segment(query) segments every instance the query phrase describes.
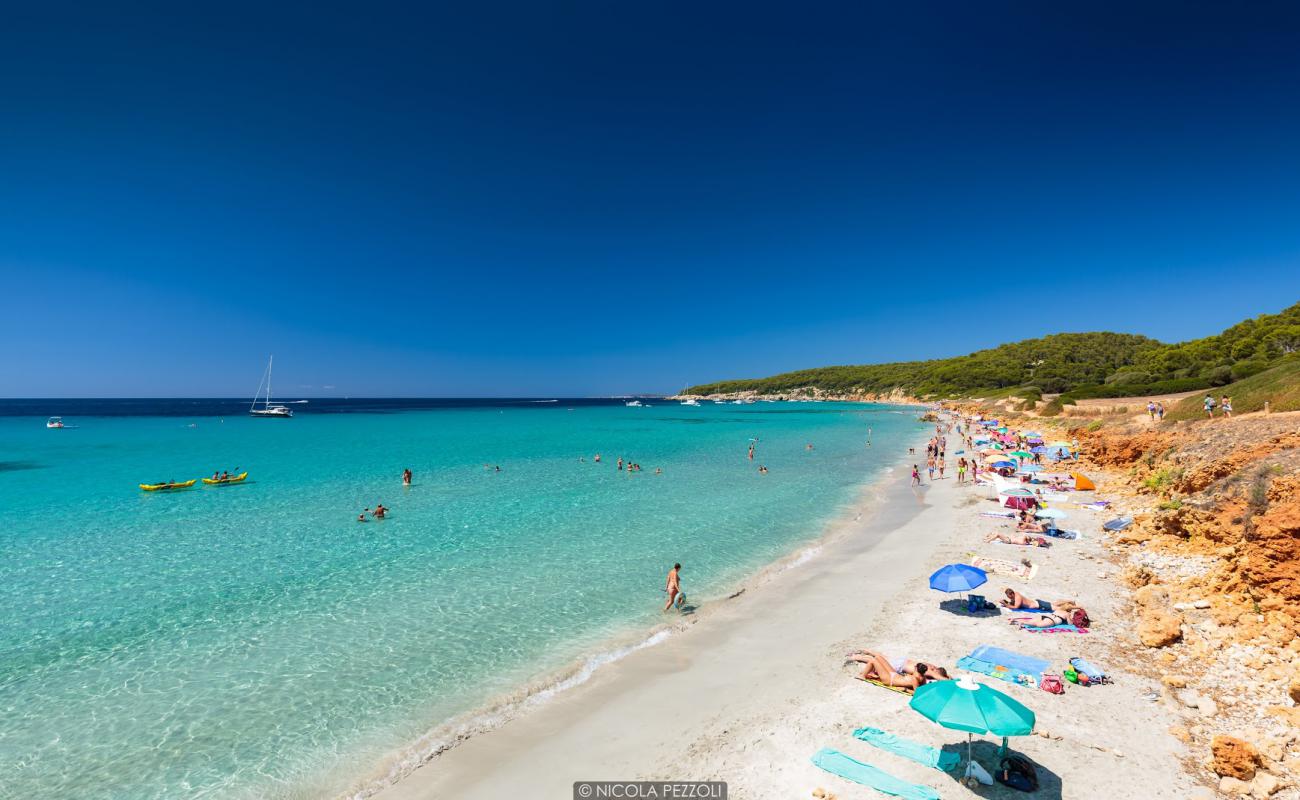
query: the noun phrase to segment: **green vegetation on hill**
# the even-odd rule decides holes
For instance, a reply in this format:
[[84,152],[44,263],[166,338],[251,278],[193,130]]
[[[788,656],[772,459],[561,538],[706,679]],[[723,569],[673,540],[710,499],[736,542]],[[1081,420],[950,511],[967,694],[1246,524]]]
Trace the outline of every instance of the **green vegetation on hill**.
[[1043,393],[1063,393],[1060,404],[1087,397],[1117,397],[1164,393],[1227,385],[1267,370],[1292,353],[1300,352],[1300,306],[1299,302],[1276,315],[1264,315],[1239,323],[1217,335],[1177,344],[1164,344],[1144,336],[1103,332],[1055,335],[1022,341],[949,359],[872,365],[827,367],[786,373],[767,378],[725,381],[692,387],[685,393],[706,394],[750,391],[765,394],[787,394],[814,389],[834,394],[902,392],[919,397],[1017,396],[1035,400]]
[[[1214,390],[1213,395],[1217,401],[1224,395],[1231,397],[1234,413],[1245,413],[1263,410],[1265,402],[1269,402],[1270,410],[1276,412],[1300,410],[1300,356],[1292,355],[1285,358],[1276,366],[1244,379]],[[1203,408],[1203,395],[1199,394],[1184,399],[1169,410],[1166,418],[1173,420],[1200,418],[1205,416]]]

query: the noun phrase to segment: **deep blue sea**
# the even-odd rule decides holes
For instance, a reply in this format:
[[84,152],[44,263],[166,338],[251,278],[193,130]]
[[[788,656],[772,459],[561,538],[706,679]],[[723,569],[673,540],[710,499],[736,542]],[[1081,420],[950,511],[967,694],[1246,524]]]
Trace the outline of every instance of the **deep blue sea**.
[[[638,409],[618,400],[309,400],[289,420],[249,418],[244,400],[0,400],[0,798],[285,798],[337,796],[383,768],[438,726],[661,622],[663,576],[675,560],[683,563],[683,588],[702,609],[748,575],[815,539],[868,480],[893,464],[924,429],[914,409],[862,404],[768,403],[690,407],[652,398]],[[249,471],[243,484],[158,493],[140,491],[139,483],[200,478],[216,470]],[[393,510],[388,520],[357,523],[357,513],[380,502]],[[616,469],[619,457],[643,466],[638,474]],[[68,428],[46,429],[50,415],[62,415]],[[399,476],[409,466],[415,483],[404,489]]]

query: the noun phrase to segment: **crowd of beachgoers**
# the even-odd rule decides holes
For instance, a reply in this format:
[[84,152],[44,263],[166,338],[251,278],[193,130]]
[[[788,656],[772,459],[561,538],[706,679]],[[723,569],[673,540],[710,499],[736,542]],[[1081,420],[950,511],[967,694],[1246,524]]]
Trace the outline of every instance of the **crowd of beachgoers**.
[[[1038,431],[1012,429],[998,420],[945,412],[934,415],[935,429],[925,448],[925,461],[911,465],[911,483],[915,492],[936,481],[951,480],[976,499],[972,508],[984,524],[982,543],[1023,548],[1023,557],[993,558],[973,554],[967,562],[944,565],[928,579],[940,610],[978,620],[998,617],[1026,634],[1089,635],[1092,622],[1084,598],[1037,597],[1027,586],[1041,568],[1029,556],[1040,548],[1068,546],[1083,534],[1063,526],[1073,509],[1106,514],[1109,503],[1096,497],[1094,481],[1078,471],[1079,441],[1049,441]],[[1030,792],[1038,787],[1036,764],[1010,747],[1009,737],[1032,733],[1036,716],[1027,705],[993,687],[999,681],[1060,695],[1068,684],[1091,686],[1111,681],[1105,670],[1078,656],[1059,666],[1035,653],[1038,637],[1027,637],[1020,651],[979,644],[981,620],[971,628],[971,652],[950,666],[912,653],[887,652],[874,647],[856,648],[845,654],[845,664],[858,679],[881,688],[912,696],[911,708],[947,728],[1004,737],[988,770],[977,761],[872,727],[855,730],[854,737],[879,749],[949,772],[957,771],[962,781],[972,786],[1000,784]],[[827,772],[885,793],[910,798],[939,798],[931,787],[905,781],[869,763],[829,748],[815,754],[813,762]],[[818,789],[815,797],[834,797],[834,790]],[[946,477],[946,464],[955,463],[955,477]],[[1106,524],[1112,528],[1128,524],[1121,517]]]

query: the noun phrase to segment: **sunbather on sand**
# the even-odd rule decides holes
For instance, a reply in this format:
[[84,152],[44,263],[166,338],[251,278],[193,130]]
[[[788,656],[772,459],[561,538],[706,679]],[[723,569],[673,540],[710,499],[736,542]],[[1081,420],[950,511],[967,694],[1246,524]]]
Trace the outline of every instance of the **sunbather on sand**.
[[994,532],[986,536],[984,540],[987,544],[996,541],[1014,545],[1035,546],[1048,546],[1045,540],[1040,537],[1034,537],[1024,532],[1006,533]]
[[[1070,613],[1079,607],[1073,600],[1061,600],[1050,604],[1051,613],[1041,614],[1035,619],[1019,618],[1011,621],[1021,627],[1047,628],[1059,625],[1071,625]],[[1038,601],[1040,608],[1043,601]]]
[[1017,610],[1066,613],[1079,606],[1073,600],[1062,600],[1054,602],[1038,599],[1032,599],[1008,587],[1003,587],[1004,599],[998,600],[1002,606],[1012,610]]
[[863,663],[866,667],[862,675],[863,680],[876,680],[889,686],[914,689],[923,684],[931,681],[951,679],[948,672],[942,667],[903,658],[890,659],[881,654],[865,650],[850,652],[846,657],[848,661]]

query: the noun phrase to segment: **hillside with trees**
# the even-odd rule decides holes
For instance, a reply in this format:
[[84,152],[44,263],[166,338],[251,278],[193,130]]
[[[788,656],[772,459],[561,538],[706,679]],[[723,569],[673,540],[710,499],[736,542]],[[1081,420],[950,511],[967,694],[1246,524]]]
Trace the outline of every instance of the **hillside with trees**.
[[1094,397],[1116,397],[1166,393],[1222,386],[1251,377],[1280,363],[1287,356],[1300,350],[1300,306],[1299,302],[1281,312],[1243,321],[1216,335],[1176,344],[1165,344],[1145,336],[1103,332],[1058,334],[1012,343],[954,358],[870,365],[836,366],[796,371],[765,378],[722,381],[688,388],[683,394],[698,395],[744,393],[783,395],[819,392],[838,396],[879,395],[897,391],[916,397],[1020,396],[1037,400],[1043,393],[1062,394],[1061,402]]

